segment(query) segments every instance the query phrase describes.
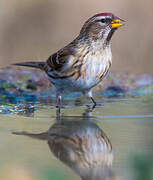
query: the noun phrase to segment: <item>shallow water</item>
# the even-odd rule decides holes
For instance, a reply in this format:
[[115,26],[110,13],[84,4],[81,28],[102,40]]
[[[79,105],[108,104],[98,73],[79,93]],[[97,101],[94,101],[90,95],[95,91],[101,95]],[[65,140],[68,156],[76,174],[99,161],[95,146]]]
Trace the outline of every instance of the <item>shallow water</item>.
[[[104,169],[106,164],[109,173],[103,176],[112,176],[117,179],[127,179],[131,173],[131,163],[135,154],[143,155],[144,157],[153,154],[153,102],[149,96],[144,98],[116,99],[111,99],[100,106],[97,106],[93,112],[88,112],[87,107],[85,106],[66,106],[62,109],[62,113],[60,117],[56,117],[56,108],[49,105],[42,105],[40,104],[36,106],[36,111],[25,111],[20,113],[5,115],[1,114],[0,119],[0,179],[14,179],[43,180],[47,180],[51,179],[56,180],[72,180],[80,179],[78,172],[83,173],[79,168],[82,168],[85,172],[89,165],[91,169]],[[75,137],[80,136],[86,140],[85,146],[86,151],[81,150],[84,153],[78,156],[82,158],[76,160],[76,156],[81,152],[78,149],[74,151],[67,146],[66,149],[62,149],[66,143],[63,138],[60,142],[60,145],[55,143],[61,135],[70,141],[73,136]],[[102,133],[105,140],[100,142],[95,138],[98,133]],[[91,163],[87,162],[82,165],[80,161],[85,161],[83,160],[92,162]],[[74,173],[68,166],[69,166],[78,173]],[[108,139],[107,146],[103,143]],[[105,161],[101,161],[102,156],[104,156]],[[111,168],[112,156],[114,157]],[[111,151],[111,146],[112,144],[113,155]],[[97,162],[100,164],[96,166]],[[88,160],[87,159],[86,155],[88,155]],[[81,139],[79,142],[83,142]],[[88,145],[88,139],[90,141]],[[103,149],[103,152],[99,149]]]

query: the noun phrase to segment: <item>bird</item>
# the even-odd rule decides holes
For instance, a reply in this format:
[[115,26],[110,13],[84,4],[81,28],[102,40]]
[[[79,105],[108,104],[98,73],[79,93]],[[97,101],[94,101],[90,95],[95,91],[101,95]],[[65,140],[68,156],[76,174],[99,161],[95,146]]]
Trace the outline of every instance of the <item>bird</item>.
[[49,56],[46,61],[40,61],[24,62],[12,64],[18,66],[26,66],[36,68],[45,71],[47,75],[50,82],[54,85],[56,89],[56,93],[57,107],[60,109],[62,105],[62,98],[65,93],[74,92],[80,92],[88,98],[92,100],[93,104],[93,108],[95,108],[97,104],[93,97],[92,93],[92,89],[102,81],[108,72],[111,66],[112,62],[111,43],[111,39],[115,31],[120,27],[124,25],[124,20],[114,15],[113,13],[106,12],[104,13],[99,13],[89,18],[84,24],[80,31],[79,35],[70,43],[53,54]]

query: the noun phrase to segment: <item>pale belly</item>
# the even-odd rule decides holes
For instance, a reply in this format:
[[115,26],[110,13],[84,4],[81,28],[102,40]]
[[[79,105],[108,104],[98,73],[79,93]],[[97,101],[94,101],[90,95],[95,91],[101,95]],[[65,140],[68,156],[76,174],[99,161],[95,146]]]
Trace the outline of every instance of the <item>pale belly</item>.
[[89,91],[99,83],[101,82],[100,75],[107,70],[108,70],[109,66],[106,64],[105,66],[100,63],[95,64],[97,65],[93,64],[95,65],[90,64],[90,68],[87,64],[87,67],[83,67],[85,68],[85,74],[84,74],[77,79],[74,77],[76,76],[63,79],[49,79],[55,86],[58,91],[67,92],[76,92],[74,91],[81,92],[85,92]]
[[88,91],[98,84],[100,82],[97,78],[93,78],[94,77],[90,78],[80,78],[76,80],[75,78],[60,79],[56,80],[57,81],[50,79],[52,80],[48,79],[55,84],[53,85],[55,86],[57,90],[65,92],[69,92],[73,91],[76,92],[80,92],[78,91],[83,92]]

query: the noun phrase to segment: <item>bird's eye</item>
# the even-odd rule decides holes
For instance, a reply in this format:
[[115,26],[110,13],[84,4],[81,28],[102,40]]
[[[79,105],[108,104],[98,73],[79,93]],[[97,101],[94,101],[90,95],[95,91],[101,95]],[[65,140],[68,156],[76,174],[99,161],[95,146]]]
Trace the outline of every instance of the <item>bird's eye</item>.
[[101,19],[102,24],[103,23],[106,23],[106,19]]
[[100,20],[102,23],[110,23],[111,21],[111,19],[109,18],[104,18]]

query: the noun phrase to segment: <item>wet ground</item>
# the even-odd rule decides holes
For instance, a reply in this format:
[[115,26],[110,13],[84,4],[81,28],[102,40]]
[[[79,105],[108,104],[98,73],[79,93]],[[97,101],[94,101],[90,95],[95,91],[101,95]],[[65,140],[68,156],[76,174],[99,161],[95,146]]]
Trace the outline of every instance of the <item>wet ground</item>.
[[55,100],[54,89],[41,85],[43,81],[39,81],[40,77],[43,79],[45,75],[40,75],[38,79],[33,78],[37,82],[33,84],[30,71],[25,71],[29,74],[26,80],[23,77],[17,78],[17,74],[22,74],[17,69],[16,78],[13,78],[14,71],[9,70],[9,78],[1,71],[0,99],[1,97],[0,113],[0,180],[23,180],[66,180],[89,179],[137,179],[149,180],[152,178],[153,166],[153,109],[152,76],[147,75],[132,77],[133,81],[128,81],[129,75],[124,76],[124,80],[119,79],[115,81],[116,76],[113,80],[106,80],[103,92],[99,86],[95,91],[95,98],[99,105],[91,113],[86,106],[89,102],[80,95],[76,93],[65,96],[64,107],[60,116],[56,116]]

